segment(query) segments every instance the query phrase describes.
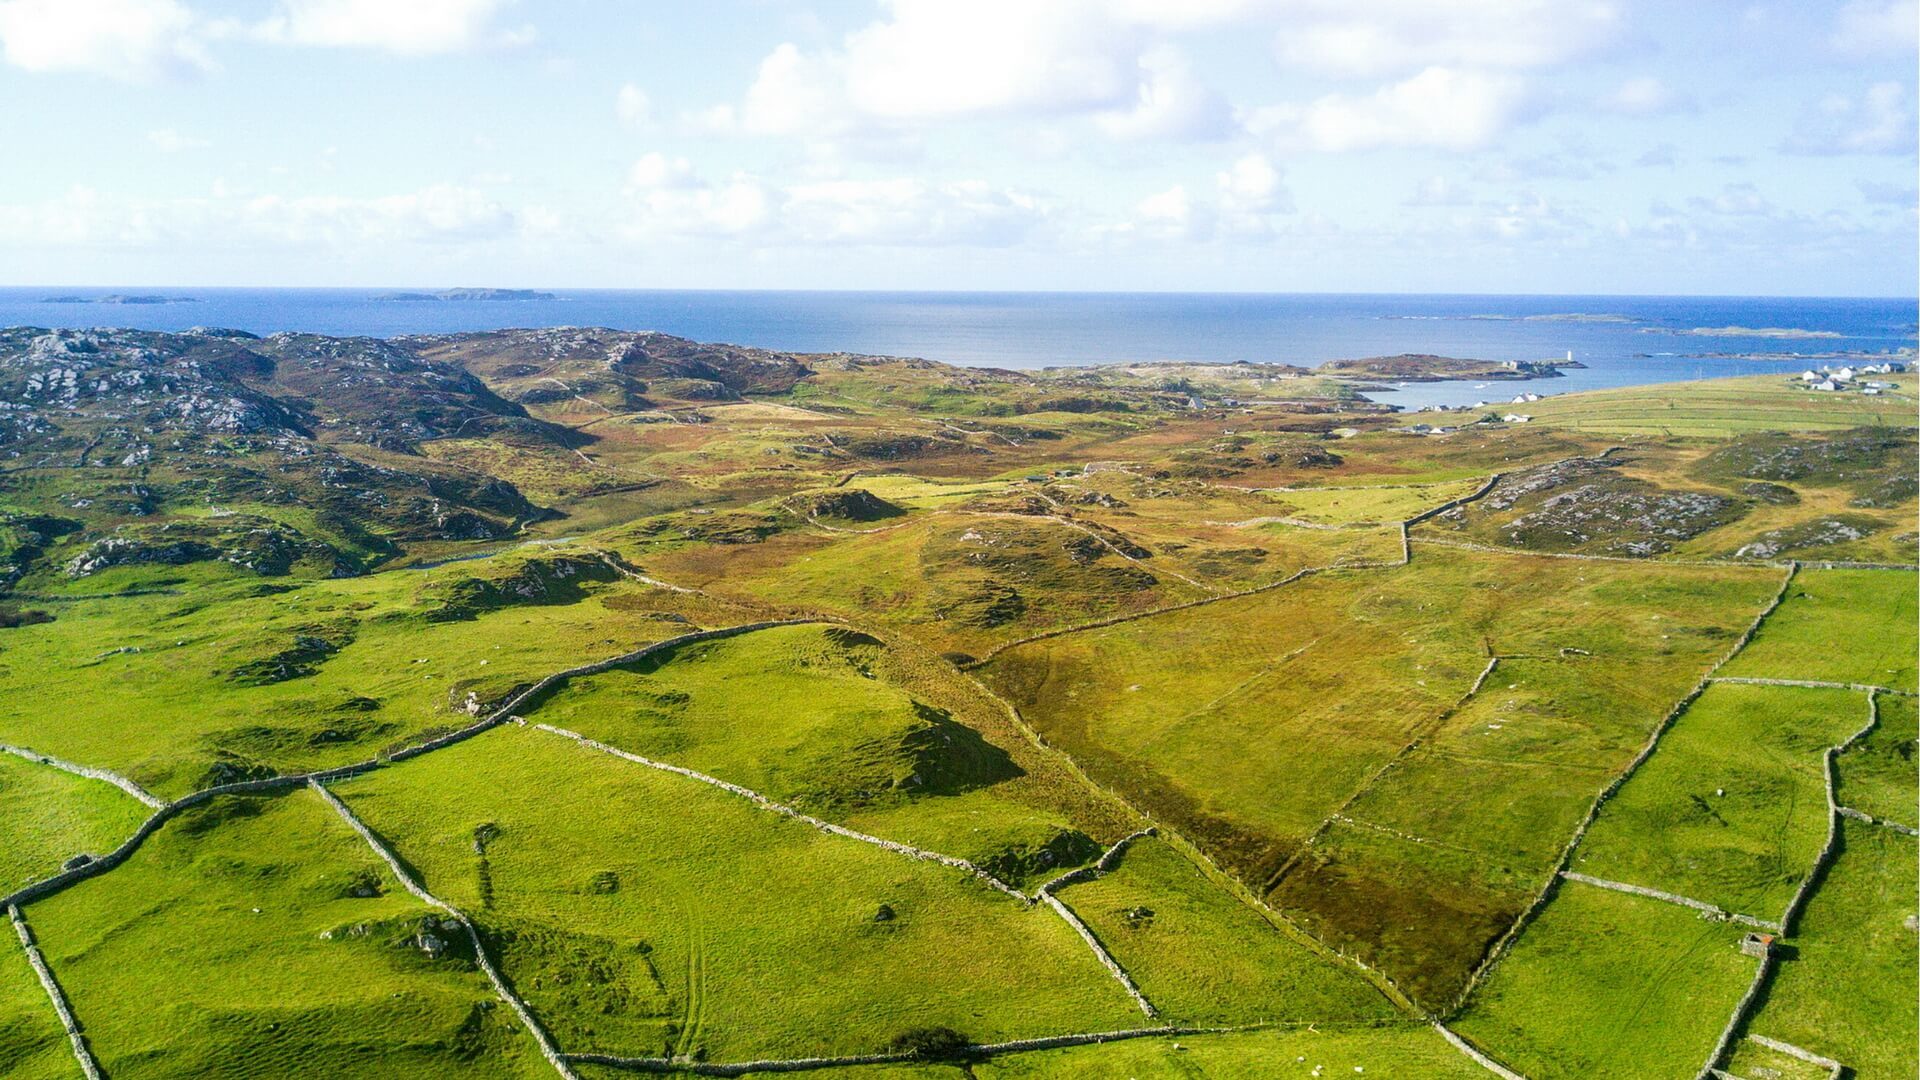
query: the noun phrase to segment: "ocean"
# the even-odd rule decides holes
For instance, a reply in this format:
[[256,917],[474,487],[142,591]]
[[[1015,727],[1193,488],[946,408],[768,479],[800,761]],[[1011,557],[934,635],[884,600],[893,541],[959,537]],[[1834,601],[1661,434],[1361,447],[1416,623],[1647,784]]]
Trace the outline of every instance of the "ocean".
[[[0,326],[80,327],[117,326],[169,330],[212,325],[264,334],[286,330],[376,336],[570,325],[656,330],[691,338],[806,352],[838,351],[913,356],[965,365],[1027,368],[1123,361],[1277,361],[1311,366],[1332,359],[1414,352],[1494,360],[1574,359],[1586,366],[1558,379],[1488,385],[1462,381],[1403,385],[1375,399],[1409,408],[1505,400],[1521,389],[1542,394],[1770,371],[1785,371],[1916,346],[1916,304],[1909,299],[1842,298],[1259,294],[964,293],[611,290],[552,290],[555,300],[400,301],[381,298],[392,290],[324,289],[0,287]],[[193,302],[157,304],[51,303],[52,298],[117,296],[189,297]]]

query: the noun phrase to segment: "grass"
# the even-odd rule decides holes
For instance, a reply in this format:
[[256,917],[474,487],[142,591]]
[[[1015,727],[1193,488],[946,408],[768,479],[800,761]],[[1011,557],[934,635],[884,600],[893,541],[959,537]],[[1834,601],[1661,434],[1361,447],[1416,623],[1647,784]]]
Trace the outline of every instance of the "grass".
[[1781,608],[1771,615],[1747,648],[1721,671],[1721,675],[1864,683],[1912,691],[1916,688],[1916,654],[1920,652],[1920,602],[1916,596],[1916,579],[1911,572],[1870,570],[1805,570],[1800,573]]
[[1714,904],[1723,909],[1775,921],[1810,869],[1826,839],[1828,823],[1823,753],[1859,729],[1866,719],[1865,696],[1853,691],[1714,684],[1666,732],[1657,750],[1602,809],[1578,850],[1571,868],[1589,875],[1658,889]]
[[1058,895],[1088,924],[1169,1023],[1200,1026],[1279,1021],[1349,1022],[1383,1020],[1396,1014],[1387,1000],[1343,963],[1311,949],[1283,933],[1259,913],[1209,881],[1195,865],[1164,841],[1146,838],[1127,848],[1114,872],[1061,890]]
[[0,930],[6,937],[0,944],[0,1074],[15,1080],[70,1080],[79,1070],[60,1022],[16,938],[10,920]]
[[1915,426],[1913,375],[1895,376],[1900,389],[1879,397],[1805,391],[1784,375],[1755,375],[1695,382],[1669,383],[1550,397],[1527,406],[1535,424],[1618,435],[1667,435],[1726,438],[1754,431],[1782,430],[1791,431],[1842,429],[1872,424]]
[[1881,694],[1877,699],[1879,723],[1873,731],[1837,758],[1837,799],[1843,805],[1911,827],[1920,826],[1920,813],[1916,813],[1916,803],[1920,803],[1920,793],[1916,792],[1916,698]]
[[[1631,695],[1567,720],[1588,741],[1571,764],[1622,767],[1666,708],[1704,671],[1766,600],[1777,574],[1757,570],[1666,567],[1654,572],[1626,565],[1474,556],[1442,550],[1422,553],[1406,568],[1318,576],[1277,591],[1019,646],[998,656],[982,673],[1047,737],[1155,817],[1173,822],[1255,888],[1265,888],[1307,837],[1415,739],[1432,735],[1484,666],[1486,653],[1557,656],[1562,647],[1587,651],[1581,662],[1619,682],[1643,683],[1656,698]],[[1363,919],[1356,933],[1427,924],[1423,889],[1392,887],[1396,868],[1354,870],[1386,886],[1395,899],[1369,911],[1348,888],[1288,892],[1288,909],[1340,922]],[[1440,988],[1455,982],[1478,954],[1479,941],[1412,940],[1393,977]],[[1545,815],[1566,829],[1580,790],[1563,788],[1568,771],[1541,770]],[[1483,805],[1464,830],[1509,831],[1494,807]],[[1409,796],[1431,806],[1459,798],[1458,789],[1440,788]],[[1459,901],[1475,910],[1505,910],[1504,898]],[[1581,692],[1592,697],[1610,686],[1604,675]],[[1565,834],[1536,839],[1550,849]]]
[[912,1027],[944,1025],[987,1040],[1136,1025],[1141,1015],[1069,927],[1044,907],[1026,907],[951,869],[820,832],[710,786],[592,751],[557,736],[515,726],[338,786],[337,791],[418,870],[429,890],[470,912],[494,944],[507,974],[565,1049],[640,1055],[686,1052],[716,1061],[875,1052]]
[[1781,965],[1749,1030],[1839,1060],[1863,1080],[1891,1080],[1916,1076],[1914,1048],[1919,1037],[1913,1005],[1920,991],[1915,972],[1914,839],[1880,827],[1843,820],[1843,849],[1810,901],[1796,931],[1797,956]]
[[[105,1072],[117,1078],[197,1076],[375,1077],[538,1076],[546,1069],[529,1036],[497,1001],[483,975],[456,952],[434,961],[412,943],[417,922],[428,911],[387,877],[373,853],[316,795],[302,791],[275,798],[225,799],[188,811],[153,836],[120,868],[28,906],[26,912]],[[383,896],[354,897],[354,885],[380,881]]]
[[1743,1038],[1735,1044],[1726,1067],[1731,1074],[1742,1077],[1765,1077],[1769,1080],[1830,1080],[1831,1074],[1829,1069]]
[[121,844],[152,811],[112,784],[81,777],[9,754],[0,754],[0,832],[8,841],[0,850],[0,895],[57,872],[66,860],[78,854],[101,855]]
[[1373,1027],[1286,1029],[1142,1040],[1007,1056],[974,1068],[981,1080],[1025,1080],[1029,1078],[1068,1076],[1090,1080],[1128,1080],[1156,1075],[1223,1078],[1332,1077],[1378,1076],[1449,1080],[1476,1080],[1487,1073],[1448,1045],[1429,1026],[1408,1024]]
[[1095,841],[1112,842],[1137,823],[1065,773],[1057,759],[1034,748],[975,686],[942,665],[845,627],[785,627],[682,648],[633,666],[570,682],[528,716],[658,760],[680,764],[746,786],[814,814],[878,835],[965,857],[1016,883],[1050,876],[1097,853]]
[[1742,929],[1733,924],[1705,921],[1682,907],[1565,881],[1556,896],[1485,981],[1453,1028],[1502,1062],[1534,1080],[1623,1078],[1688,1080],[1699,1071],[1734,1006],[1749,985],[1756,962],[1737,951]]
[[1387,487],[1383,486],[1300,488],[1268,493],[1277,505],[1275,512],[1318,523],[1337,524],[1392,523],[1404,520],[1474,492],[1484,483],[1478,479],[1413,487]]
[[[469,722],[468,694],[485,703],[557,670],[685,632],[688,618],[722,625],[745,620],[738,611],[630,582],[595,584],[574,603],[506,606],[478,612],[472,620],[434,621],[421,617],[452,585],[510,571],[527,560],[518,553],[415,571],[262,590],[257,584],[197,585],[178,595],[157,595],[59,605],[54,622],[8,630],[0,668],[9,692],[0,696],[0,740],[124,773],[163,797],[174,797],[228,778],[317,768],[365,758],[428,733]],[[240,680],[239,673],[261,664],[279,676],[277,661],[304,636],[321,638],[337,650],[314,656],[280,681]]]

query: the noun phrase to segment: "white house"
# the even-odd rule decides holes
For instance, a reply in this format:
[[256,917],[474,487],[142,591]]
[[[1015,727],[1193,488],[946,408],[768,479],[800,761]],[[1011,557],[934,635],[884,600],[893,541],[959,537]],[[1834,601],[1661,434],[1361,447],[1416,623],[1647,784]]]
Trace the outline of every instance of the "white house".
[[1822,391],[1831,392],[1836,391],[1840,388],[1833,380],[1829,379],[1814,384],[1809,388],[1816,391]]
[[1821,381],[1821,375],[1810,369],[1803,371],[1800,377],[1803,382],[1811,383]]
[[1502,417],[1504,422],[1511,423],[1525,423],[1530,422],[1532,418],[1530,415],[1516,414],[1507,414]]

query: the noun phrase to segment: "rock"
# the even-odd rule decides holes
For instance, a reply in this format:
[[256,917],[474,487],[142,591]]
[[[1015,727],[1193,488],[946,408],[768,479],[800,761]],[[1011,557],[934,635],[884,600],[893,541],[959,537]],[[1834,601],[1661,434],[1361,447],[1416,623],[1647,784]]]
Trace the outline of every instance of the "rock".
[[878,908],[872,918],[872,921],[879,923],[891,922],[897,918],[895,911],[889,905],[882,903]]
[[63,870],[71,871],[87,865],[94,861],[94,857],[89,854],[81,853],[73,856],[65,861],[62,865]]

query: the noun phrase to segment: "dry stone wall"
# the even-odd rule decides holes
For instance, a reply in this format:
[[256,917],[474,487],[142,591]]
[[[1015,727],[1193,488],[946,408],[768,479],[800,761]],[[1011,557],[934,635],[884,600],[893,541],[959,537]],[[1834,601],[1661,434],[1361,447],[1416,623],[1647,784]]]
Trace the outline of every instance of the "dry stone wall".
[[63,1027],[79,1067],[90,1080],[101,1080],[102,1073],[92,1053],[82,1029],[72,1011],[63,989],[44,960],[33,933],[18,906],[9,904],[8,913],[22,947]]

